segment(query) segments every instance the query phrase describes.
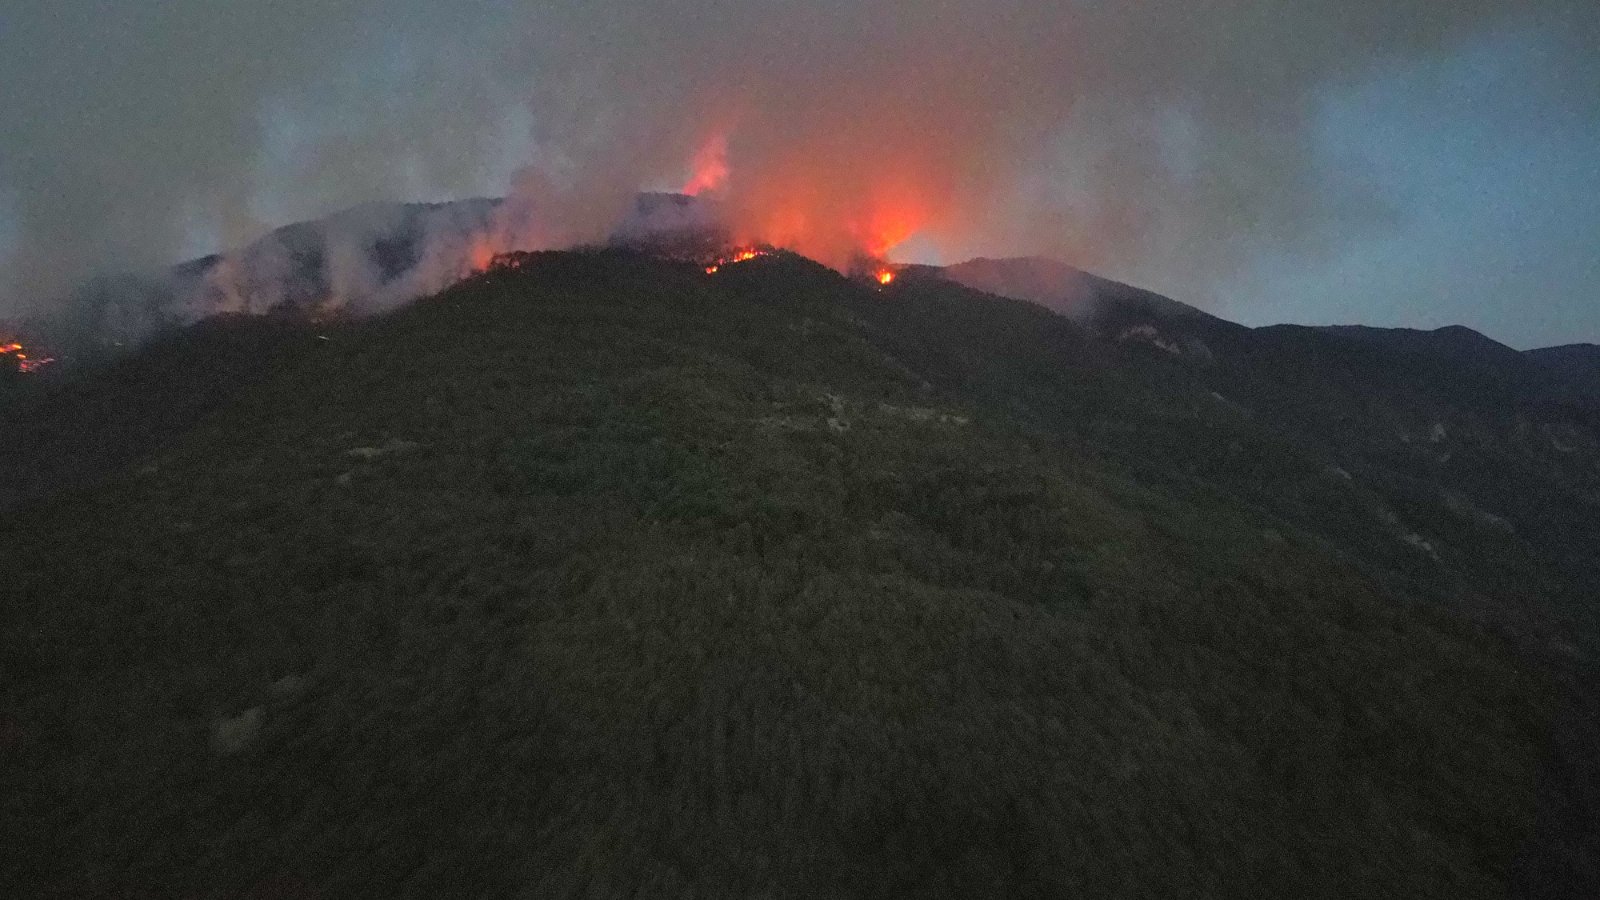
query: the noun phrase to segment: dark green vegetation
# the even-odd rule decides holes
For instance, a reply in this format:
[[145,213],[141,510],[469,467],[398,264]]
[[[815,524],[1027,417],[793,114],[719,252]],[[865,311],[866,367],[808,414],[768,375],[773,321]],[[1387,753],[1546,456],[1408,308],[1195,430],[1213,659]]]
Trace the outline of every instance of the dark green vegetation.
[[1441,897],[1581,894],[1595,877],[1594,725],[1583,705],[1592,679],[1596,418],[1582,397],[1559,404],[1431,355],[1385,350],[1325,332],[1252,334],[1214,320],[1153,322],[1187,344],[1180,354],[1013,302],[914,275],[884,292],[791,257],[755,261],[717,275],[625,254],[553,254],[466,283],[384,319],[332,327],[257,320],[213,323],[178,335],[83,381],[7,403],[0,468],[11,501],[0,527],[4,892],[7,896],[1054,897],[1060,896]]

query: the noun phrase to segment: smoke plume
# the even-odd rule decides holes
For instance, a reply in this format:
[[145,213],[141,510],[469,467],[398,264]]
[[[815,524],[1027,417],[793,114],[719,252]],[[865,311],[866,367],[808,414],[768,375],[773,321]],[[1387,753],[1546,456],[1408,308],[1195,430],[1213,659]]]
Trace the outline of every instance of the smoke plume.
[[[59,0],[12,5],[0,29],[0,311],[36,308],[100,271],[147,271],[209,246],[239,247],[274,225],[372,201],[510,194],[484,221],[413,223],[438,232],[411,282],[387,282],[366,251],[396,211],[372,206],[333,226],[326,264],[339,294],[422,291],[458,273],[487,249],[533,249],[603,238],[626,213],[637,190],[687,187],[714,199],[738,237],[784,245],[838,266],[857,254],[883,254],[913,235],[946,252],[1046,253],[1127,275],[1180,270],[1199,278],[1225,273],[1252,246],[1313,247],[1385,210],[1357,184],[1328,183],[1311,158],[1309,123],[1328,87],[1442,53],[1498,28],[1541,32],[1572,97],[1600,97],[1594,54],[1600,13],[1590,0],[1356,0],[1349,2],[1066,0],[643,0],[623,6],[577,2],[285,0],[272,4],[174,0],[158,5]],[[200,296],[241,308],[240,278],[267,279],[274,261],[263,256],[242,274],[234,257],[208,269]]]

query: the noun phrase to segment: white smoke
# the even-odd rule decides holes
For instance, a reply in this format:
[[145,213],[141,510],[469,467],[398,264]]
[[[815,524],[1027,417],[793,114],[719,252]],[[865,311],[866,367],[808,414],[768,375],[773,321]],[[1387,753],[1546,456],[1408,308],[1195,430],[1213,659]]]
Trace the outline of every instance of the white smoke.
[[[915,223],[940,247],[979,245],[1115,267],[1155,259],[1188,282],[1237,263],[1241,248],[1264,242],[1296,248],[1361,230],[1382,200],[1326,178],[1312,160],[1312,114],[1323,91],[1388,66],[1437,57],[1494,28],[1528,28],[1540,32],[1565,95],[1591,105],[1600,94],[1600,5],[1588,0],[1365,0],[1294,3],[1236,0],[1195,3],[1035,0],[740,0],[641,0],[626,7],[575,0],[371,4],[362,0],[283,0],[274,4],[176,0],[155,4],[59,0],[8,4],[0,29],[0,181],[14,250],[0,265],[0,311],[47,305],[96,272],[154,271],[176,259],[197,228],[235,250],[176,302],[178,310],[252,309],[300,300],[303,250],[293,234],[256,247],[264,218],[292,221],[375,200],[510,194],[510,207],[491,226],[497,246],[552,247],[599,238],[625,214],[638,188],[681,185],[698,150],[720,134],[727,139],[729,219],[771,232],[792,232],[820,257],[848,252],[867,230],[897,233]],[[460,220],[423,218],[417,227],[440,240],[398,282],[361,252],[387,225],[383,208],[365,208],[372,222],[347,222],[329,238],[327,304],[392,303],[461,274]],[[1167,139],[1173,121],[1185,122],[1183,158],[1174,162]],[[508,155],[526,164],[507,181]]]

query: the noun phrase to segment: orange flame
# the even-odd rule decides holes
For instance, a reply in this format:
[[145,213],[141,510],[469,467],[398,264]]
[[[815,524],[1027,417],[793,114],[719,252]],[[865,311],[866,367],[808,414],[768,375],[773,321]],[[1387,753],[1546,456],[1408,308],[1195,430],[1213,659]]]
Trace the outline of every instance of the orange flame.
[[490,257],[488,263],[477,270],[478,274],[501,271],[515,271],[520,270],[531,260],[531,254],[523,251],[509,251],[511,252],[493,253]]
[[[875,124],[852,123],[839,134],[829,130],[800,135],[799,141],[771,143],[761,120],[771,111],[721,110],[688,164],[690,175],[680,192],[692,196],[716,191],[719,216],[737,245],[782,247],[846,272],[859,258],[886,260],[891,250],[918,232],[950,217],[949,185],[917,166],[883,153],[861,154],[862,147],[890,148],[892,136],[906,130],[922,141],[918,117],[894,113],[872,120]],[[738,144],[739,158],[730,155],[730,141],[755,116],[754,140]],[[776,131],[794,128],[793,123],[784,123]],[[857,126],[870,129],[863,135],[853,131]]]
[[495,248],[487,236],[478,236],[473,242],[468,253],[468,257],[472,272],[477,273],[485,272],[495,263],[497,255]]
[[720,189],[727,181],[730,171],[727,160],[728,144],[728,137],[726,133],[718,133],[710,138],[695,155],[691,165],[693,174],[681,189],[680,193],[691,196],[697,196],[703,193]]
[[876,273],[876,279],[880,285],[889,285],[895,280],[896,274],[892,270],[886,269],[882,269]]
[[771,255],[771,251],[767,249],[754,247],[742,247],[734,250],[728,255],[711,260],[706,263],[704,270],[707,275],[713,275],[719,272],[724,266],[747,262],[762,257]]
[[14,340],[9,340],[0,344],[0,357],[13,357],[17,362],[18,370],[23,373],[31,373],[56,361],[52,357],[32,358],[25,352],[25,348],[21,343]]

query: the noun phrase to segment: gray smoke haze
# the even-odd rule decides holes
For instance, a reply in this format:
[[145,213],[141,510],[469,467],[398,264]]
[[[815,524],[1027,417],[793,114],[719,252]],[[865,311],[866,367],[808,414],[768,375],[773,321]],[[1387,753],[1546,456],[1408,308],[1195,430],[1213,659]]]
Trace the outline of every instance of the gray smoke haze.
[[[281,0],[277,2],[20,0],[0,13],[0,312],[37,308],[97,272],[152,269],[207,243],[238,247],[274,226],[366,202],[509,193],[513,199],[487,228],[498,250],[554,246],[602,237],[626,211],[637,189],[683,185],[697,156],[725,140],[728,179],[714,192],[736,231],[838,263],[858,252],[881,252],[915,232],[939,249],[1047,254],[1126,275],[1182,271],[1194,282],[1221,277],[1263,243],[1308,252],[1387,215],[1384,199],[1360,184],[1330,183],[1313,163],[1311,121],[1323,91],[1396,65],[1436,56],[1495,29],[1526,28],[1545,34],[1564,94],[1600,98],[1600,5],[1587,0],[1369,0],[1291,4],[1252,0],[1154,3],[1137,0],[818,0],[644,0],[620,6],[581,2]],[[414,291],[451,276],[474,251],[457,234],[439,248]],[[366,257],[329,248],[342,285],[378,284]],[[370,244],[357,215],[341,247]],[[234,291],[224,270],[208,296]]]

